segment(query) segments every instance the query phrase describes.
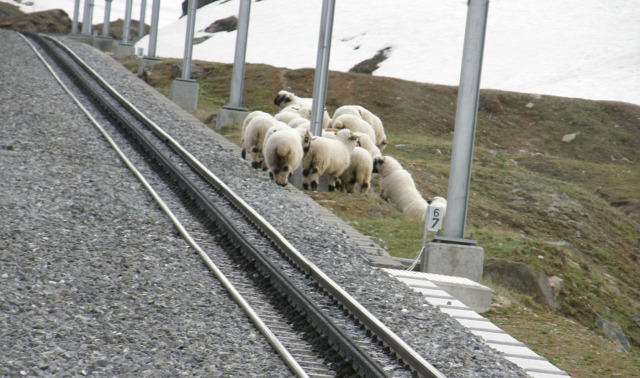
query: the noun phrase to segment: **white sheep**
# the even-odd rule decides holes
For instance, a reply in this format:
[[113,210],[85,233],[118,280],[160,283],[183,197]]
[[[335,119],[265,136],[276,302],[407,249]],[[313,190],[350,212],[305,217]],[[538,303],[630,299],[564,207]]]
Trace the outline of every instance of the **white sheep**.
[[334,120],[344,114],[350,114],[361,118],[370,124],[374,129],[376,136],[374,140],[379,149],[383,152],[388,143],[382,122],[380,118],[367,109],[359,105],[346,105],[339,107],[334,113],[333,118]]
[[284,90],[280,90],[274,99],[274,104],[278,106],[278,107],[282,109],[289,106],[293,105],[302,107],[303,106],[312,107],[312,102],[313,102],[312,98],[304,98],[296,96],[294,93]]
[[277,131],[284,129],[292,129],[286,123],[278,121],[278,122],[269,128],[268,128],[263,137],[263,145],[264,145],[270,136]]
[[270,116],[272,115],[268,113],[263,111],[258,110],[252,112],[248,114],[246,118],[244,119],[242,129],[242,133],[244,133],[244,131],[252,119],[258,116]]
[[374,128],[367,122],[363,120],[363,119],[351,114],[344,114],[340,115],[332,120],[332,127],[336,129],[340,129],[347,128],[354,132],[359,132],[367,134],[372,140],[376,141],[376,136]]
[[300,114],[296,112],[286,111],[282,111],[278,113],[273,117],[276,119],[287,124],[293,120],[298,119],[304,119]]
[[360,188],[360,193],[366,193],[370,187],[373,165],[373,159],[370,153],[362,147],[355,147],[350,154],[350,163],[348,168],[343,173],[340,178],[342,183],[342,189],[348,193],[353,193],[357,184]]
[[302,162],[303,188],[308,189],[316,190],[318,186],[319,176],[325,174],[329,177],[328,190],[333,192],[340,184],[340,177],[350,164],[350,151],[356,147],[357,139],[350,130],[341,130],[336,134],[336,139],[332,139],[324,137],[313,137],[310,141]]
[[398,161],[392,157],[388,156],[380,156],[374,159],[373,172],[380,174],[380,181],[381,197],[389,202],[413,219],[424,221],[428,204],[418,191],[410,173],[404,169]]
[[288,125],[293,128],[299,128],[297,127],[306,128],[308,131],[310,128],[310,122],[308,119],[302,118],[296,118],[287,123],[289,124]]
[[371,154],[372,158],[383,155],[382,153],[368,134],[359,132],[352,133],[358,137],[358,145],[366,150]]
[[303,157],[303,153],[300,133],[297,131],[286,126],[273,132],[265,142],[263,151],[266,164],[271,176],[278,185],[282,186],[286,186],[289,178],[300,165]]
[[[296,96],[294,93],[283,90],[280,90],[274,99],[274,104],[278,106],[280,109],[284,110],[288,108],[289,111],[296,111],[305,118],[311,119],[313,100],[312,98],[304,98]],[[323,128],[329,127],[331,120],[326,108],[323,113]]]
[[262,153],[264,137],[269,128],[277,124],[278,121],[270,115],[266,116],[259,115],[254,117],[247,125],[243,133],[242,140],[242,151],[241,155],[244,160],[248,151],[252,156],[252,161],[251,166],[257,169],[262,166]]

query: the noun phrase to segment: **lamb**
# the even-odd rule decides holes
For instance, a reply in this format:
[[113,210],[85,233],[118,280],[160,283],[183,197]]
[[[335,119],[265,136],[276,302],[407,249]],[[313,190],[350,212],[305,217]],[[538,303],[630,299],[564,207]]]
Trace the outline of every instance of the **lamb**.
[[241,155],[244,160],[246,157],[246,153],[249,152],[253,155],[252,163],[252,167],[257,169],[261,167],[262,163],[262,153],[264,137],[268,129],[278,123],[271,115],[265,116],[258,115],[254,117],[247,125],[243,133],[242,140],[242,151]]
[[345,105],[340,107],[334,112],[333,118],[334,120],[344,114],[350,114],[361,118],[370,124],[374,129],[376,136],[374,139],[377,147],[382,151],[386,148],[387,142],[386,136],[382,122],[379,117],[374,114],[367,109],[359,105]]
[[373,159],[370,153],[362,147],[355,147],[350,154],[350,163],[347,169],[343,173],[340,178],[343,185],[342,189],[348,193],[353,193],[357,184],[360,188],[360,193],[364,194],[369,190],[372,173],[373,163]]
[[303,158],[303,151],[299,132],[286,126],[273,132],[265,142],[263,151],[266,164],[271,176],[278,185],[282,186],[286,186],[289,178],[300,165]]
[[358,137],[358,145],[366,150],[371,154],[372,158],[383,155],[382,153],[368,134],[359,132],[352,133]]
[[[274,100],[274,104],[278,106],[281,109],[289,108],[296,111],[305,118],[311,120],[311,115],[313,102],[313,98],[302,98],[295,95],[294,93],[283,90],[279,91]],[[323,128],[329,127],[331,120],[326,109],[325,108],[323,115]],[[289,107],[294,106],[293,109]]]
[[409,172],[405,170],[395,158],[388,156],[380,156],[374,159],[373,173],[379,173],[381,177],[380,181],[381,197],[388,201],[412,219],[424,221],[426,216],[427,202],[418,191],[414,182]]
[[318,186],[319,176],[325,174],[329,176],[329,182],[328,187],[329,191],[335,190],[340,184],[339,178],[348,167],[350,163],[350,151],[356,147],[357,139],[350,130],[341,130],[336,134],[336,139],[332,139],[324,137],[315,137],[310,140],[307,151],[304,156],[302,165],[303,185],[303,189],[309,189],[316,190]]
[[372,140],[376,140],[376,136],[375,131],[372,126],[362,119],[358,117],[351,114],[343,114],[332,120],[332,126],[336,129],[340,129],[347,128],[354,132],[359,132],[367,134]]

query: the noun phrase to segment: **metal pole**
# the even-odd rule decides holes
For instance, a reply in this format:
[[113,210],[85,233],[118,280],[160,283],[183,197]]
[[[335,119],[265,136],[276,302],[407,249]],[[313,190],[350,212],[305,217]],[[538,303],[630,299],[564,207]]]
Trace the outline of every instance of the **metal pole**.
[[93,0],[85,0],[83,12],[83,17],[82,34],[85,35],[91,36],[91,14],[93,7],[92,8],[93,2]]
[[103,31],[102,36],[106,38],[110,38],[110,18],[111,6],[112,0],[105,0],[105,11],[104,16]]
[[321,136],[328,80],[328,70],[330,54],[334,12],[335,8],[335,0],[323,0],[319,38],[316,69],[315,73],[314,82],[312,110],[311,123],[311,129],[313,136]]
[[78,34],[78,27],[79,21],[78,23],[79,17],[79,12],[80,0],[75,0],[74,3],[74,9],[72,26],[71,33],[74,35]]
[[125,19],[123,33],[123,38],[122,43],[126,45],[129,44],[130,40],[130,30],[131,22],[132,4],[132,0],[127,0],[126,2],[125,15]]
[[458,97],[449,181],[448,185],[447,214],[445,220],[444,237],[464,239],[473,152],[477,115],[480,82],[489,0],[469,0],[463,52],[460,82]]
[[230,97],[230,107],[241,108],[242,100],[245,66],[249,21],[251,2],[250,0],[241,0],[240,4],[236,43]]
[[190,80],[191,74],[191,62],[193,45],[193,41],[195,26],[195,19],[197,7],[197,0],[188,0],[187,28],[186,33],[183,66],[181,79],[186,80]]
[[95,5],[95,0],[91,0],[90,2],[89,21],[89,34],[92,35],[93,33],[92,24],[93,26],[93,16]]
[[150,58],[156,58],[156,49],[158,29],[159,16],[160,4],[160,0],[153,0],[152,9],[151,22],[150,39],[149,37],[148,55],[146,55]]
[[145,26],[146,6],[146,0],[141,0],[141,7],[139,23],[138,38],[139,39],[140,39],[144,36],[145,32]]

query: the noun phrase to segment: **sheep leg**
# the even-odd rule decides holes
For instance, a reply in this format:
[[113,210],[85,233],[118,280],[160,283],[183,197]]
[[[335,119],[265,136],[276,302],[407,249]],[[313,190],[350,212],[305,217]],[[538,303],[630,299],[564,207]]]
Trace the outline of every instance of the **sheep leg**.
[[337,190],[341,190],[342,188],[342,181],[340,177],[335,177],[334,179],[334,183],[335,187]]
[[328,184],[328,191],[334,191],[336,188],[336,178],[334,177],[330,177],[330,180]]

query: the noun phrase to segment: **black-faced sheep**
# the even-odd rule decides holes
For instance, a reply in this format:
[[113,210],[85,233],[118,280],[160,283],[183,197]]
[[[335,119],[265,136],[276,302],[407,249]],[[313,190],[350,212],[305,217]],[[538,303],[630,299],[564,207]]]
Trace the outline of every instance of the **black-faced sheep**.
[[350,154],[350,164],[340,177],[342,184],[342,189],[348,193],[353,193],[357,184],[360,188],[360,193],[365,193],[369,190],[373,166],[373,159],[370,153],[362,147],[355,147]]
[[367,134],[372,140],[376,140],[376,136],[374,128],[367,122],[360,118],[351,114],[344,114],[337,117],[332,120],[332,127],[336,129],[342,129],[347,128],[354,132],[358,132]]
[[286,111],[282,111],[278,113],[273,117],[276,119],[287,124],[293,120],[298,119],[303,119],[303,118],[300,114],[296,112]]
[[352,133],[358,137],[358,145],[366,150],[371,154],[372,158],[374,158],[382,155],[380,149],[376,146],[374,142],[368,134],[359,132]]
[[[311,98],[304,98],[296,96],[294,93],[283,90],[280,90],[274,99],[274,104],[283,110],[286,108],[291,107],[290,109],[298,112],[302,116],[310,120],[312,111],[313,99]],[[323,128],[329,127],[331,120],[326,108],[323,113]]]
[[245,119],[244,119],[242,128],[242,132],[244,135],[244,131],[252,119],[258,116],[270,116],[272,115],[266,112],[262,111],[257,110],[259,111],[254,111],[249,113]]
[[356,147],[357,139],[350,130],[340,130],[337,134],[335,139],[323,137],[315,137],[309,141],[307,150],[304,155],[302,167],[303,183],[303,188],[315,190],[318,186],[320,176],[324,174],[329,175],[328,191],[334,191],[340,184],[339,178],[348,167],[350,163],[350,151]]
[[271,176],[278,185],[282,186],[286,186],[289,178],[300,165],[302,161],[303,155],[301,136],[299,132],[285,125],[285,128],[280,128],[275,131],[265,140],[264,149],[264,157],[266,164]]
[[367,109],[359,105],[345,105],[340,107],[334,112],[333,119],[335,119],[344,114],[350,114],[361,118],[370,124],[374,129],[376,136],[374,139],[377,147],[382,151],[386,148],[387,142],[386,136],[382,122],[380,118]]
[[374,159],[373,172],[380,174],[380,183],[381,197],[389,202],[413,219],[424,221],[428,204],[418,191],[410,173],[404,169],[398,161],[392,157],[388,156],[381,156]]
[[264,140],[264,137],[269,128],[279,123],[277,120],[270,115],[266,116],[259,115],[252,118],[244,130],[242,138],[242,151],[241,155],[244,160],[248,151],[252,155],[252,161],[251,166],[257,169],[262,166],[262,152]]
[[289,124],[288,125],[293,128],[305,128],[310,131],[310,122],[308,119],[302,118],[296,118],[287,123]]

